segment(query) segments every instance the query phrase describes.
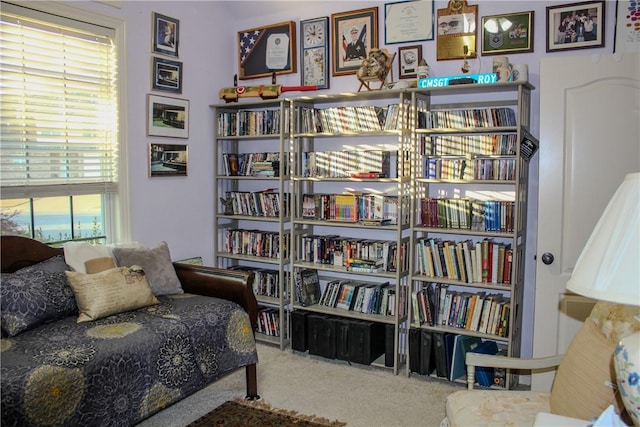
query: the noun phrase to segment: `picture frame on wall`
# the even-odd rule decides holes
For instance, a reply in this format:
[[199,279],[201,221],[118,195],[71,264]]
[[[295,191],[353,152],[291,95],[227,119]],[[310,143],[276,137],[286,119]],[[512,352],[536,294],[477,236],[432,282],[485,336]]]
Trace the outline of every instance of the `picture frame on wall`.
[[385,4],[385,44],[391,44],[433,40],[434,36],[434,2],[430,0],[422,0],[420,1],[402,1]]
[[605,42],[605,0],[575,3],[553,6],[546,7],[547,16],[546,29],[547,52],[551,52],[587,48],[603,47]]
[[477,57],[477,47],[476,47],[478,15],[478,5],[473,5],[469,6],[466,0],[450,0],[447,8],[437,9],[436,60],[468,59]]
[[170,60],[154,56],[152,59],[152,89],[157,90],[182,94],[182,74],[183,66],[182,62]]
[[352,11],[333,14],[331,15],[332,23],[332,72],[333,76],[355,74],[362,64],[362,60],[366,58],[371,49],[378,47],[378,7],[372,7]]
[[296,29],[294,20],[281,23],[239,31],[237,37],[238,64],[239,76],[240,80],[270,76],[274,73],[277,75],[295,73],[297,61],[296,52]]
[[399,78],[402,79],[417,78],[417,68],[422,58],[422,45],[414,45],[412,46],[404,46],[398,48],[398,56]]
[[168,176],[188,176],[188,149],[186,144],[167,144],[149,143],[148,164],[149,177]]
[[616,11],[615,28],[613,53],[636,52],[640,51],[640,2],[633,0],[616,0]]
[[483,16],[481,29],[482,35],[482,55],[494,55],[510,53],[518,53],[533,52],[534,11],[526,11],[528,12],[513,13],[497,15]]
[[149,94],[148,97],[147,135],[165,137],[188,138],[189,132],[189,100]]
[[315,86],[319,89],[327,89],[330,87],[329,60],[329,42],[330,38],[329,21],[328,16],[301,21],[300,26],[301,66],[301,86]]
[[179,35],[180,24],[179,20],[156,12],[152,12],[153,30],[153,52],[170,56],[178,57]]

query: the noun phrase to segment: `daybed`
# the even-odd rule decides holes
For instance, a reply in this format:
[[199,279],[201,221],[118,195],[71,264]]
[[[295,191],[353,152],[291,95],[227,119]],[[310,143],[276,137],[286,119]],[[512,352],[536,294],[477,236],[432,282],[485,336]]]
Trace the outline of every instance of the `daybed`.
[[[253,274],[177,263],[172,264],[184,293],[148,297],[157,301],[145,307],[79,323],[76,293],[66,272],[59,272],[63,251],[24,237],[4,236],[0,239],[2,283],[1,395],[2,426],[105,425],[133,425],[238,368],[246,367],[247,398],[257,398],[256,368],[257,356],[252,325],[256,324],[257,304],[251,289]],[[144,273],[136,270],[127,286],[137,286]],[[122,269],[116,268],[96,275],[111,274]],[[40,298],[30,298],[33,293],[39,293]]]

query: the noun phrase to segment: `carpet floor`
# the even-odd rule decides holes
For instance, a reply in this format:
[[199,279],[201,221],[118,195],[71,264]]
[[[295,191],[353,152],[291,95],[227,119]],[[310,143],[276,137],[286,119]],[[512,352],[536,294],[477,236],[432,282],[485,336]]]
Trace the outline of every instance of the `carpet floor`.
[[238,400],[234,401],[228,401],[204,416],[189,425],[188,427],[284,427],[288,426],[303,427],[343,427],[345,423],[330,420],[310,415],[303,415],[296,412],[271,408],[268,404],[260,401],[249,401]]
[[[272,345],[258,343],[259,362],[257,367],[258,381],[258,391],[263,401],[275,408],[342,421],[349,427],[438,427],[445,414],[445,399],[450,393],[466,388],[463,384],[453,383],[443,380],[416,376],[406,377],[405,372],[395,375],[389,370],[327,359],[300,353],[294,353],[290,350],[281,351]],[[245,371],[239,370],[217,381],[208,387],[188,397],[144,421],[137,427],[185,427],[227,401],[232,401],[245,396]]]

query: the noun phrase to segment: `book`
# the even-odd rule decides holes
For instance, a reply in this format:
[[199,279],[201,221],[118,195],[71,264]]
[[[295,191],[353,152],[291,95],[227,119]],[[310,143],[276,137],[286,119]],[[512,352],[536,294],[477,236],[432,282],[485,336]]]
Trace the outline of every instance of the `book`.
[[303,269],[298,271],[299,276],[296,282],[296,291],[299,303],[303,306],[308,306],[316,304],[319,302],[321,294],[320,287],[320,283],[317,271],[314,269]]
[[466,378],[466,353],[474,349],[483,342],[479,337],[475,337],[462,335],[457,335],[454,342],[454,347],[452,359],[451,372],[450,376],[452,380],[462,379]]

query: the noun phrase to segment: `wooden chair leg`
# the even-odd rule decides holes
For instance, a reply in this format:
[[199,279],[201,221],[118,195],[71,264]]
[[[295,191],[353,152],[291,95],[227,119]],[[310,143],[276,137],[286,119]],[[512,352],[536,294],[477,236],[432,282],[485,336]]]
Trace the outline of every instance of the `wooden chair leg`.
[[246,376],[246,395],[245,400],[259,400],[260,396],[257,391],[257,372],[256,363],[245,366]]

